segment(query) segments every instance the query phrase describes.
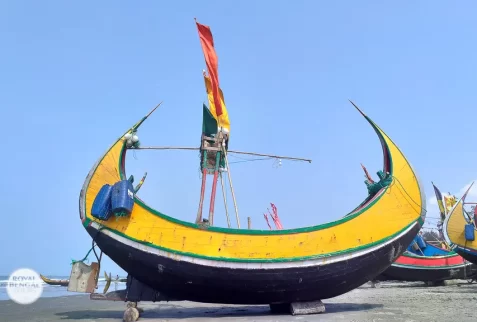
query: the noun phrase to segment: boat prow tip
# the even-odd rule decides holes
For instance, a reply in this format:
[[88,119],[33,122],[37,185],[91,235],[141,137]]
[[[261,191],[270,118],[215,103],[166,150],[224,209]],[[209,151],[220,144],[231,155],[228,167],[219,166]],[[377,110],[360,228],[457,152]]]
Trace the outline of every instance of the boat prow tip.
[[349,98],[348,100],[361,114],[366,117],[365,113],[351,100]]

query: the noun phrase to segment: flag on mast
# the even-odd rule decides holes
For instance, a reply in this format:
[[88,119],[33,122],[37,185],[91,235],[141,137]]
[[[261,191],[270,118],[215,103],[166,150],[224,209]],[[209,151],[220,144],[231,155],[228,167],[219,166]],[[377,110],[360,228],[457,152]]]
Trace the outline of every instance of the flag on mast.
[[445,221],[446,213],[443,202],[443,198],[441,193],[439,189],[435,186],[433,182],[432,183],[435,193],[438,205],[440,212],[441,220],[443,223],[444,219]]
[[230,123],[223,97],[223,94],[220,88],[218,73],[218,58],[215,50],[213,37],[209,26],[201,24],[196,19],[196,23],[203,52],[206,63],[208,74],[204,73],[204,79],[209,102],[209,106],[211,113],[217,120],[220,127],[224,128],[228,131],[230,131]]

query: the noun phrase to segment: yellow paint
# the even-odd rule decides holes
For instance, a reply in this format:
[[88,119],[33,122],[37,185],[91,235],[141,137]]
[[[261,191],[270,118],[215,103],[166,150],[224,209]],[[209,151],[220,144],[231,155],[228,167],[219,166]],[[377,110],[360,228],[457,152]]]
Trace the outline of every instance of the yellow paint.
[[133,213],[129,216],[117,220],[113,217],[106,222],[95,219],[90,213],[92,204],[97,193],[105,183],[113,184],[120,179],[118,164],[123,141],[119,140],[107,154],[92,177],[86,193],[86,215],[89,219],[136,239],[174,250],[193,253],[204,256],[246,259],[271,259],[310,256],[342,251],[384,239],[395,234],[417,220],[421,213],[422,201],[418,183],[407,161],[390,139],[382,132],[391,152],[395,180],[377,203],[360,215],[350,220],[335,226],[315,231],[296,233],[285,233],[278,235],[265,235],[239,234],[201,230],[169,221],[150,212],[138,204],[134,205]]
[[222,113],[217,119],[216,110],[212,89],[211,81],[209,77],[204,74],[204,80],[209,103],[209,109],[212,115],[217,121],[219,126],[224,128],[228,130],[230,133],[230,122],[227,109],[225,104],[224,97],[222,90],[219,87],[220,101],[221,99],[222,109]]
[[470,248],[477,249],[477,240],[471,241],[466,241],[464,230],[467,223],[464,217],[463,206],[462,199],[455,206],[455,207],[448,215],[447,223],[448,224],[444,223],[444,228],[446,231],[448,237],[452,243],[465,248]]

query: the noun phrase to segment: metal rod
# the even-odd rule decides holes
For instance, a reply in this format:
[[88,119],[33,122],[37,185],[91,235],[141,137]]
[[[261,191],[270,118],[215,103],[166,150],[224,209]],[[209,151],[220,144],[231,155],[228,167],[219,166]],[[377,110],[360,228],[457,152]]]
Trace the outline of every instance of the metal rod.
[[227,221],[228,228],[231,228],[230,218],[229,217],[227,205],[226,199],[226,195],[224,185],[222,173],[221,171],[219,174],[221,182],[222,191],[224,203],[225,208],[225,212]]
[[251,229],[251,217],[247,217],[248,223],[248,229]]
[[229,150],[228,153],[239,154],[250,155],[257,156],[261,156],[274,158],[292,160],[301,161],[305,161],[311,163],[312,160],[310,159],[301,158],[293,157],[282,156],[276,155],[264,154],[252,152],[248,152],[240,151]]
[[193,147],[175,146],[139,146],[141,147],[133,148],[135,150],[200,150],[200,148],[198,147]]
[[226,163],[228,177],[232,195],[235,210],[237,225],[237,226],[240,230],[240,222],[236,200],[232,182],[229,164],[226,150],[224,145],[223,143],[222,148]]
[[[303,161],[311,163],[311,159],[292,157],[276,155],[258,153],[233,150],[228,150],[227,153],[238,154],[258,156],[268,157],[289,160]],[[138,150],[200,150],[200,148],[196,147],[174,146],[142,146],[137,148],[133,148],[131,149]]]
[[213,225],[214,215],[215,201],[216,193],[216,189],[217,185],[219,168],[220,156],[220,152],[216,152],[216,161],[215,165],[213,181],[211,195],[209,210],[209,222],[211,226]]

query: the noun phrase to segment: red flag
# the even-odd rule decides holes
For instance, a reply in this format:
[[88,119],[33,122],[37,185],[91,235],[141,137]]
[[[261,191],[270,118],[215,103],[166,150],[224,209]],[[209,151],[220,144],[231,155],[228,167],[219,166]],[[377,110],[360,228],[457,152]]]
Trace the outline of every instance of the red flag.
[[215,51],[213,37],[209,26],[203,25],[195,21],[198,29],[199,35],[200,40],[205,59],[211,82],[213,95],[216,112],[217,117],[223,114],[221,101],[220,96],[219,88],[218,69],[218,58]]
[[361,164],[363,171],[364,169],[365,175],[367,179],[370,183],[374,183],[374,181],[369,174],[366,168]]
[[272,203],[270,203],[272,208],[273,214],[270,214],[270,215],[275,223],[277,229],[283,229],[283,227],[278,216],[278,214],[277,207]]
[[267,214],[264,214],[264,217],[270,230],[272,230],[272,228],[269,221]]

